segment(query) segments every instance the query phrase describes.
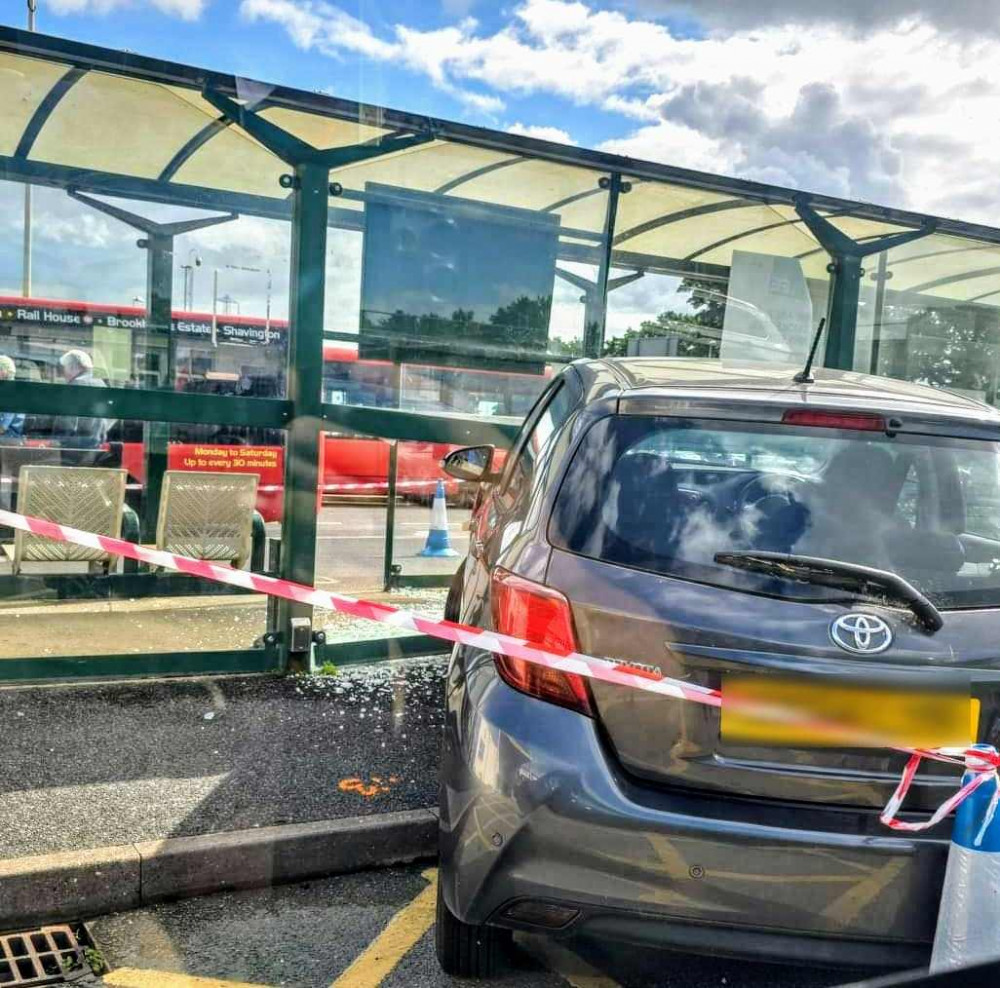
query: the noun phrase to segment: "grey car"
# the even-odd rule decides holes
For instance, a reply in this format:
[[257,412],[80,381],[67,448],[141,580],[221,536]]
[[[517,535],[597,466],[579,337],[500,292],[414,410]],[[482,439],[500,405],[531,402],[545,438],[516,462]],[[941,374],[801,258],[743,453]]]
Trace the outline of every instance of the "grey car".
[[[808,384],[796,382],[794,369],[670,359],[607,359],[575,362],[554,379],[534,407],[501,471],[488,446],[454,452],[445,463],[450,474],[480,483],[466,559],[449,596],[447,617],[540,642],[550,649],[623,659],[693,683],[809,703],[921,738],[919,744],[1000,740],[1000,415],[984,403],[937,389],[859,374],[819,370]],[[491,974],[508,931],[520,929],[800,962],[904,966],[927,961],[950,834],[947,823],[927,834],[897,836],[877,818],[898,779],[905,755],[755,723],[719,710],[563,674],[458,645],[449,667],[440,805],[441,858],[437,934],[438,957],[446,972],[469,977]],[[924,816],[955,790],[956,774],[937,763],[919,774],[906,809]]]

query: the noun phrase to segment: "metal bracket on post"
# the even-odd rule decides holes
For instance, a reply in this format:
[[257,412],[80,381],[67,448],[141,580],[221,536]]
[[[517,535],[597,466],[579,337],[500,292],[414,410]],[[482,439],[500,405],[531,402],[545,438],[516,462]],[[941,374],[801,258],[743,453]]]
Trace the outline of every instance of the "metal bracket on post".
[[[203,97],[223,115],[287,164],[292,171],[280,178],[281,187],[292,192],[292,229],[288,349],[289,357],[287,394],[293,408],[286,444],[280,575],[287,580],[313,585],[315,574],[320,441],[322,421],[322,360],[329,197],[342,191],[337,183],[330,184],[331,169],[419,146],[434,139],[432,133],[386,135],[376,142],[326,149],[315,148],[255,112],[210,87],[203,90]],[[295,631],[312,620],[312,607],[281,599],[274,615],[275,625],[269,629],[279,642],[286,671],[306,671],[309,659],[293,647]]]
[[[584,326],[597,323],[601,317],[599,283],[576,273],[558,267],[554,270],[556,275],[581,290],[580,302],[584,305]],[[619,276],[608,280],[606,289],[607,293],[644,277],[646,269],[640,269],[625,275]]]
[[825,366],[845,370],[853,370],[857,317],[864,258],[924,237],[934,232],[935,224],[929,220],[920,229],[905,231],[859,242],[851,238],[814,209],[807,196],[797,196],[794,201],[795,210],[803,222],[833,260],[829,268],[833,281],[829,311]]

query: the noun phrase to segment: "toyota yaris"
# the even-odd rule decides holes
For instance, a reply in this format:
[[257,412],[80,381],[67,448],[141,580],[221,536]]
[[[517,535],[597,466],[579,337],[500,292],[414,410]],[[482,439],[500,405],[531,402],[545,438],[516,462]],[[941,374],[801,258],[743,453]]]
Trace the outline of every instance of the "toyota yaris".
[[[501,471],[493,471],[490,446],[456,451],[445,462],[450,474],[480,484],[467,557],[449,596],[447,617],[541,643],[552,651],[618,658],[735,695],[785,701],[866,731],[928,745],[1000,740],[1000,414],[968,398],[898,381],[824,370],[800,384],[792,369],[664,359],[577,361],[552,381],[530,414]],[[904,965],[924,962],[932,938],[947,849],[947,824],[928,834],[897,836],[878,821],[906,756],[827,737],[797,722],[781,724],[582,678],[458,645],[449,668],[440,811],[441,861],[436,948],[443,968],[454,975],[489,975],[508,930],[581,934],[681,948],[809,962]],[[949,765],[922,770],[907,807],[924,815],[954,791],[956,778]]]

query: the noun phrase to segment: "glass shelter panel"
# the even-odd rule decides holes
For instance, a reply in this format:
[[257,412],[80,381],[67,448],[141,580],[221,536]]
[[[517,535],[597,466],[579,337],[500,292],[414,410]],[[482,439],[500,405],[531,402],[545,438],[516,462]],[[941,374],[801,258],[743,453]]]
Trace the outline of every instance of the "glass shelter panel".
[[[317,585],[361,595],[413,586],[422,592],[411,602],[427,606],[440,617],[446,588],[464,556],[468,535],[467,525],[476,488],[447,476],[441,469],[441,461],[457,445],[437,442],[393,441],[373,437],[330,433],[324,436],[322,501],[317,534]],[[386,628],[340,615],[322,613],[316,619],[327,631],[327,641],[380,638]],[[495,457],[502,463],[502,450]]]
[[0,180],[0,206],[16,231],[0,244],[0,352],[16,360],[19,380],[279,398],[285,394],[288,323],[289,221],[215,213],[104,196],[70,195],[66,190],[36,185],[30,188],[30,267],[24,266],[24,183]]
[[1000,246],[936,233],[867,259],[858,316],[855,358],[855,369],[946,388],[997,405],[1000,379]]
[[433,413],[448,412],[474,416],[523,416],[551,373],[551,364],[581,356],[586,325],[599,320],[600,300],[598,277],[608,205],[607,183],[601,173],[464,145],[433,142],[331,171],[340,194],[331,200],[331,231],[329,240],[324,401]]
[[627,179],[627,191],[621,196],[614,234],[604,350],[614,355],[720,358],[778,363],[800,362],[805,356],[820,319],[826,314],[829,289],[828,256],[792,208],[645,180]]
[[[84,531],[142,543],[176,553],[262,572],[267,568],[267,524],[281,518],[285,440],[282,430],[197,424],[146,423],[63,415],[54,407],[51,416],[0,411],[0,508],[53,521]],[[233,588],[75,545],[0,528],[0,618],[6,633],[0,637],[0,660],[238,650],[260,647],[267,628],[267,599]]]

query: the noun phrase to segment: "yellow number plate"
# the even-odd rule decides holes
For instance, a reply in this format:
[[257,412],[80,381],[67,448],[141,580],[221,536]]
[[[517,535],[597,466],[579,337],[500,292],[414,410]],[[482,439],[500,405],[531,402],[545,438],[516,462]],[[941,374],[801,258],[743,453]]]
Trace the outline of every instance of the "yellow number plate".
[[[869,747],[862,738],[883,738],[888,745],[903,747],[964,746],[977,738],[980,701],[962,694],[875,688],[813,680],[738,675],[723,678],[723,698],[720,734],[724,741],[786,746]],[[764,706],[775,712],[792,711],[794,716],[786,721],[738,708],[745,703]],[[847,738],[850,734],[859,738],[854,744]]]

